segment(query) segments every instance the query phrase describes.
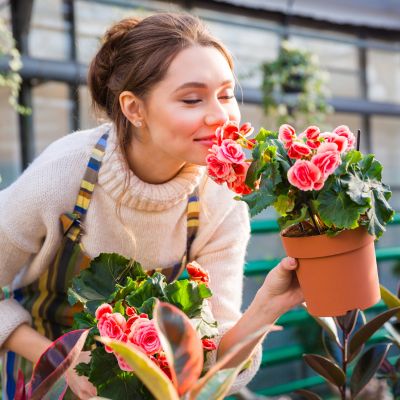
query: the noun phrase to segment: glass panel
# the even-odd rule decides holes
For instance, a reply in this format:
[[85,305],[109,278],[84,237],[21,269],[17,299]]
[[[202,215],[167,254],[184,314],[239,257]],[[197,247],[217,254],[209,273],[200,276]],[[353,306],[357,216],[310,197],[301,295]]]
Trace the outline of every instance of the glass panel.
[[31,30],[29,37],[29,45],[30,55],[35,57],[60,60],[61,59],[66,59],[67,49],[67,40],[65,32],[65,23],[62,14],[62,2],[51,0],[38,0],[33,3]]
[[386,183],[400,187],[400,177],[399,173],[400,165],[399,153],[400,143],[400,118],[392,117],[375,116],[371,118],[371,124],[372,138],[371,136],[373,150],[378,160],[384,164],[383,176]]
[[[178,11],[182,9],[174,5],[152,1],[151,4],[147,1],[135,1],[135,4],[130,7],[124,7],[112,5],[96,4],[95,2],[81,1],[76,1],[75,9],[80,11],[76,13],[76,20],[77,38],[79,39],[78,54],[78,60],[83,63],[88,64],[99,47],[99,40],[111,25],[121,19],[134,16],[137,17],[145,17],[155,12],[148,9],[150,5],[155,9],[162,11]],[[92,18],[95,14],[96,18]]]
[[[328,86],[331,92],[332,96],[355,97],[360,97],[360,92],[358,58],[357,46],[350,44],[337,42],[321,39],[302,37],[293,35],[290,40],[298,46],[312,52],[318,56],[320,65],[330,74],[330,81]],[[310,31],[315,35],[317,31]]]
[[68,98],[68,86],[60,83],[50,82],[38,86],[33,89],[33,106],[35,130],[35,151],[37,155],[52,142],[65,135],[70,132],[69,122],[70,106],[70,101]]
[[400,103],[400,52],[392,53],[381,50],[370,49],[367,53],[367,57],[368,66],[367,70],[368,84],[368,93],[369,99],[376,101],[389,102],[395,102]]
[[[248,87],[260,87],[262,81],[261,64],[274,58],[277,54],[279,43],[279,39],[276,33],[270,31],[274,25],[264,21],[242,16],[229,15],[208,10],[195,8],[194,12],[203,19],[210,30],[216,37],[222,41],[233,55],[235,64],[235,71],[241,85]],[[265,25],[265,30],[254,26],[254,22],[261,25]],[[237,25],[235,22],[243,25]]]
[[20,172],[20,155],[18,123],[18,119],[17,114],[8,102],[9,92],[7,89],[0,87],[0,120],[4,121],[0,130],[0,176],[2,177],[2,181],[0,184],[0,190],[3,189],[14,181],[18,176]]

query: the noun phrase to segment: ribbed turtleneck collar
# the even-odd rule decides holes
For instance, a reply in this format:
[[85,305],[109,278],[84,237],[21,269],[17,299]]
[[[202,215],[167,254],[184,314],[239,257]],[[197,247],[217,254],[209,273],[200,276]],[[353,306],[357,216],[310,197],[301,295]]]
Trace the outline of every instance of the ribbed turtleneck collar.
[[[122,199],[122,204],[128,207],[140,210],[153,211],[161,211],[170,208],[186,198],[195,188],[199,183],[205,172],[205,168],[194,164],[186,164],[174,178],[169,181],[162,184],[153,184],[147,183],[141,180],[128,168],[118,145],[114,128],[112,124],[105,124],[104,129],[110,127],[109,136],[106,150],[100,170],[98,182],[113,199],[119,200],[124,189],[125,193]],[[129,176],[129,186],[125,189],[125,179],[127,173]]]

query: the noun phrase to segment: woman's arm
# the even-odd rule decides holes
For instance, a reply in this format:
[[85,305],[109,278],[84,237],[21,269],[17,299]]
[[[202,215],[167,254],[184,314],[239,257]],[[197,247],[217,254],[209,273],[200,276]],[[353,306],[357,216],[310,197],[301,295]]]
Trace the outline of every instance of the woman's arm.
[[[274,324],[279,317],[294,306],[299,304],[303,301],[303,297],[299,287],[297,279],[294,272],[297,266],[296,260],[289,258],[284,258],[280,264],[269,273],[262,287],[260,288],[250,306],[239,320],[230,330],[225,333],[220,342],[218,349],[217,358],[219,359],[236,344],[241,342],[248,336],[261,329],[267,325]],[[265,338],[265,333],[241,350],[238,354],[225,365],[225,368],[230,368],[238,366],[249,357],[259,343]]]
[[52,342],[44,336],[40,334],[27,324],[22,324],[15,329],[4,343],[4,348],[12,351],[16,353],[30,361],[35,364],[39,359],[42,353],[49,347]]

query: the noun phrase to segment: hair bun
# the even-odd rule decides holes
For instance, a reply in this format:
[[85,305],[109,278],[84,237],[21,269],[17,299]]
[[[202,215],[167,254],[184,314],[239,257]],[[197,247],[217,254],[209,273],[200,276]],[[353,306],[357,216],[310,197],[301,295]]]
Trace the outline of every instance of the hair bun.
[[120,39],[127,33],[131,31],[141,20],[141,19],[135,17],[131,17],[122,20],[117,23],[110,28],[105,34],[103,40],[103,44],[113,42]]

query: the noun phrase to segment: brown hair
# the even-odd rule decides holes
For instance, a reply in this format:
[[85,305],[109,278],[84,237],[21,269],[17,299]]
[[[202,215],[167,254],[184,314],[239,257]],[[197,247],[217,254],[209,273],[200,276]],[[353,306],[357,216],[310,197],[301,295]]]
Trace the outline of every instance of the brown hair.
[[101,47],[91,63],[88,76],[88,84],[95,109],[105,112],[115,125],[121,150],[126,159],[126,152],[130,139],[130,124],[122,112],[119,105],[119,94],[125,90],[130,91],[143,100],[155,84],[162,80],[175,56],[182,50],[193,45],[208,46],[216,48],[224,55],[233,71],[233,58],[223,44],[211,35],[203,23],[198,18],[188,14],[166,13],[158,13],[142,19],[132,18],[124,19],[112,26],[106,33]]

